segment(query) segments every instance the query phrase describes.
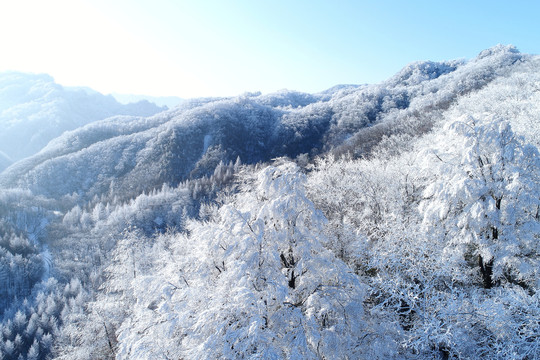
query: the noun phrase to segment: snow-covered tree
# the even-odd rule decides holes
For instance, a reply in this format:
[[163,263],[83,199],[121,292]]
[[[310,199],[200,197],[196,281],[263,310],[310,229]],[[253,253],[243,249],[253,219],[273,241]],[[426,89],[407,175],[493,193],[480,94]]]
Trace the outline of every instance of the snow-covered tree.
[[174,356],[193,358],[263,358],[273,359],[338,358],[361,355],[364,326],[362,301],[364,297],[364,288],[357,277],[346,265],[323,246],[326,240],[322,230],[325,219],[307,198],[303,189],[304,177],[291,162],[262,169],[252,184],[258,190],[240,194],[233,202],[221,207],[217,219],[202,223],[192,222],[187,236],[175,236],[172,240],[176,250],[175,261],[163,266],[159,272],[141,279],[135,294],[138,298],[134,313],[119,331],[119,358],[140,358]]
[[423,192],[425,199],[421,207],[427,231],[445,239],[447,256],[457,273],[463,274],[459,264],[465,261],[471,266],[479,270],[483,286],[488,289],[503,281],[519,284],[526,287],[538,287],[538,269],[540,265],[540,217],[540,157],[536,147],[524,143],[522,139],[513,133],[509,123],[496,118],[479,119],[466,116],[449,124],[438,138],[438,144],[446,144],[434,152],[426,166],[429,170],[436,169],[434,182]]

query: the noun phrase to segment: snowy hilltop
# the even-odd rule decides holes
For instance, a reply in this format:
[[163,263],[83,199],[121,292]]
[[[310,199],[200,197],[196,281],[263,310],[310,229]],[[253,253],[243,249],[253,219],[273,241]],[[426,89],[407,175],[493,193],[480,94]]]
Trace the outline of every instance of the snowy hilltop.
[[[374,85],[340,85],[315,95],[285,90],[271,94],[249,93],[229,98],[203,98],[183,101],[178,107],[158,113],[102,117],[64,132],[36,153],[9,166],[0,175],[0,352],[4,359],[380,359],[538,359],[540,352],[540,153],[540,56],[520,53],[514,46],[498,46],[482,51],[475,59],[410,63],[388,80]],[[7,163],[18,159],[3,149]]]

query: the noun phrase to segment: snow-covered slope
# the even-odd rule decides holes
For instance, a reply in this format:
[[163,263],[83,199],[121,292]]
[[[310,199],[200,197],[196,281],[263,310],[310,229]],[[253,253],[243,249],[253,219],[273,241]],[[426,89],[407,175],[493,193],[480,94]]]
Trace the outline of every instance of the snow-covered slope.
[[85,90],[65,88],[55,83],[49,75],[38,75],[12,72],[0,73],[0,151],[2,151],[15,161],[34,154],[42,148],[51,140],[67,130],[71,130],[97,120],[120,114],[148,116],[164,110],[148,102],[142,102],[126,105],[119,104],[112,96],[105,96],[95,92],[91,93]]

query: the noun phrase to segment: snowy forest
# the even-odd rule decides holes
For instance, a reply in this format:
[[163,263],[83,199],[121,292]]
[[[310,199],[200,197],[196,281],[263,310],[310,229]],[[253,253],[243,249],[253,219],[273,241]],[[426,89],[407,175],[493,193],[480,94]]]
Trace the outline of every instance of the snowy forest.
[[457,359],[540,359],[540,60],[540,56],[520,53],[514,46],[497,45],[468,60],[412,62],[383,83],[366,85],[339,85],[314,95],[286,90],[271,94],[247,93],[235,97],[186,99],[171,110],[145,101],[126,105],[87,89],[64,88],[47,75],[0,73],[0,359]]

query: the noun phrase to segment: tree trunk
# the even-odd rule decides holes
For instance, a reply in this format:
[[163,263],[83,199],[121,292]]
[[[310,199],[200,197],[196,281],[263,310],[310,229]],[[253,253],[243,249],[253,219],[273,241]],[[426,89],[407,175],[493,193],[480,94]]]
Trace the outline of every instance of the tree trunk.
[[486,263],[484,262],[483,258],[479,254],[478,259],[480,268],[483,280],[483,285],[485,289],[491,289],[493,286],[493,281],[492,277],[493,273],[493,259],[492,259]]

